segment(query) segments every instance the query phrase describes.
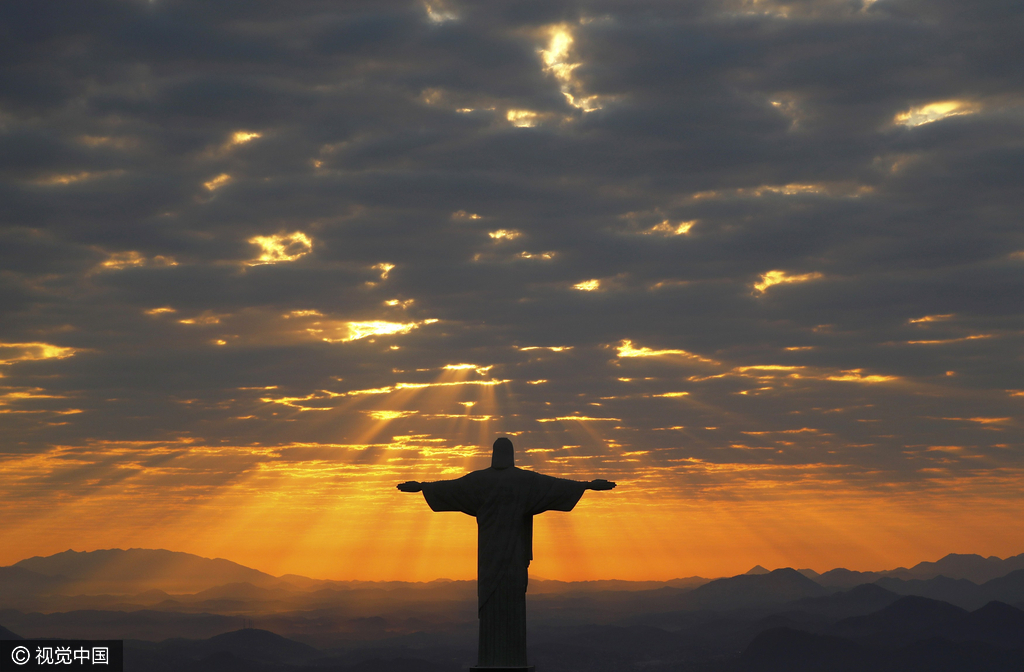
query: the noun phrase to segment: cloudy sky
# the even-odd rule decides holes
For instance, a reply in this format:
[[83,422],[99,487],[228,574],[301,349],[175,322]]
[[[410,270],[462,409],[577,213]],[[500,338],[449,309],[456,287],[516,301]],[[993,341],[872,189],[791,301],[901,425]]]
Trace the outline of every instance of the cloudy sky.
[[1024,6],[1011,0],[798,0],[387,2],[70,1],[5,4],[0,11],[0,498],[4,513],[0,564],[72,548],[160,547],[228,558],[270,572],[337,578],[469,578],[475,573],[474,522],[458,514],[432,514],[420,497],[395,491],[397,481],[446,479],[487,464],[494,437],[512,436],[519,465],[568,478],[616,480],[614,492],[589,493],[573,513],[540,516],[534,574],[556,578],[663,578],[740,573],[751,566],[880,569],[963,551],[1004,556],[1023,552],[1024,402],[1024,188]]

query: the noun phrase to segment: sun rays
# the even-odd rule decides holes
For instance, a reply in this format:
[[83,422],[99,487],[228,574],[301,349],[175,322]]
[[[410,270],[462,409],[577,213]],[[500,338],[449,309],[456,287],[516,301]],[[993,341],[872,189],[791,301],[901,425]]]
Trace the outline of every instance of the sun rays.
[[[880,543],[911,550],[871,496],[884,491],[887,503],[940,535],[940,519],[967,520],[967,514],[926,505],[939,501],[928,483],[952,462],[971,462],[972,448],[956,443],[905,449],[921,475],[901,485],[875,482],[848,459],[850,438],[822,429],[825,416],[885,422],[874,408],[889,395],[936,390],[886,372],[816,366],[779,359],[742,360],[680,344],[642,344],[624,338],[594,347],[510,346],[502,357],[465,356],[419,368],[398,368],[368,379],[333,377],[321,387],[304,389],[282,383],[235,388],[231,409],[236,422],[262,427],[249,441],[209,442],[186,436],[148,442],[114,441],[55,447],[47,453],[0,459],[11,534],[42,534],[55,551],[87,542],[99,547],[158,546],[241,560],[272,573],[292,572],[327,578],[396,579],[472,578],[475,571],[475,526],[464,515],[435,516],[394,489],[398,481],[450,479],[488,464],[490,444],[498,434],[513,436],[519,466],[567,478],[617,480],[614,502],[585,499],[571,518],[552,514],[537,520],[536,574],[570,580],[602,578],[647,579],[744,571],[736,559],[755,547],[765,563],[782,566],[811,556],[840,565],[840,552],[868,564],[899,564],[898,554],[878,552]],[[958,484],[969,507],[984,508],[991,487],[1008,487],[1020,470],[978,463]],[[772,400],[807,397],[815,400],[801,416],[780,416],[770,423],[732,399]],[[963,413],[934,419],[953,427],[983,425],[995,436],[1013,427],[1013,418]],[[839,387],[871,390],[871,401],[853,405],[828,405]],[[594,392],[568,383],[562,369],[568,362],[593,372]],[[1007,526],[985,528],[991,538],[1007,537],[1011,511],[993,514]],[[41,490],[60,492],[46,509],[31,505]],[[328,348],[388,348],[362,340]],[[877,449],[867,435],[859,449],[864,461]],[[836,549],[816,550],[814,539],[833,538]],[[306,313],[290,316],[288,322],[321,317]],[[43,404],[45,400],[17,399],[10,404]],[[90,528],[91,519],[117,522]]]

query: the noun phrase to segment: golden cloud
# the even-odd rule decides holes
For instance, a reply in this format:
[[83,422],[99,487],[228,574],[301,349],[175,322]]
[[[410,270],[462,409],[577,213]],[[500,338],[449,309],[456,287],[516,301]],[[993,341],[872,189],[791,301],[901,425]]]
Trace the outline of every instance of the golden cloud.
[[290,234],[276,234],[268,236],[258,236],[248,239],[249,243],[258,246],[261,251],[260,256],[253,260],[247,261],[246,265],[251,266],[282,263],[296,260],[312,251],[313,245],[311,238],[300,230]]

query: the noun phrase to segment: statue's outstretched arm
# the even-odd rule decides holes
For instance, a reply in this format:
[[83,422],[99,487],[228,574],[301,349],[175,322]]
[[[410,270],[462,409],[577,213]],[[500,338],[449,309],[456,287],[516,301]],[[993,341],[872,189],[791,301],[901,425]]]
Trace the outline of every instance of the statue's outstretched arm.
[[616,487],[616,483],[602,479],[594,479],[586,484],[587,489],[600,491],[603,490],[610,490]]
[[408,482],[401,483],[396,486],[400,491],[405,492],[420,492],[422,489],[422,484],[417,481],[406,481]]

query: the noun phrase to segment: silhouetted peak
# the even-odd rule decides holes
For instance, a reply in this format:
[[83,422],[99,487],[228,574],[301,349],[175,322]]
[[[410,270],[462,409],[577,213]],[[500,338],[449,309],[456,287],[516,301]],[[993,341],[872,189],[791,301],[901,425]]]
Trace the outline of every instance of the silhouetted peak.
[[746,608],[774,603],[779,604],[809,597],[820,597],[829,591],[791,568],[781,568],[770,572],[754,574],[748,573],[726,578],[718,579],[698,587],[682,596],[682,602],[696,608],[726,609]]
[[862,616],[876,612],[897,600],[901,596],[872,584],[863,584],[849,590],[816,597],[804,598],[793,603],[792,608],[802,612],[825,615],[838,619]]
[[12,566],[52,577],[61,576],[76,584],[68,589],[80,593],[137,592],[154,588],[176,593],[194,592],[226,583],[247,582],[264,587],[281,585],[281,581],[270,575],[225,559],[211,559],[192,554],[161,549],[107,549],[79,552],[71,550],[45,557],[38,556],[20,561]]
[[950,553],[940,559],[937,563],[947,562],[963,561],[967,562],[972,561],[1002,561],[1002,559],[995,556],[990,556],[987,558],[978,554],[964,554]]
[[790,567],[785,567],[781,568],[778,568],[767,573],[781,576],[790,575],[794,575],[805,576],[798,571]]
[[855,616],[841,620],[833,626],[832,633],[853,638],[857,640],[872,641],[877,644],[892,645],[926,637],[959,637],[975,629],[969,612],[951,604],[918,596],[905,596],[878,611],[862,616]]
[[971,613],[974,617],[985,622],[997,621],[1004,622],[1013,622],[1024,625],[1024,610],[1018,608],[1000,601],[993,600]]
[[922,562],[905,571],[894,571],[886,573],[904,578],[914,578],[927,579],[941,574],[954,579],[967,579],[979,584],[1005,575],[1012,571],[1024,568],[1024,556],[1013,556],[1004,560],[996,556],[985,557],[975,554],[961,554],[951,553],[935,562]]
[[1009,583],[1024,582],[1024,569],[1017,569],[1006,574],[1006,575],[992,579],[985,584],[996,585]]
[[24,638],[7,629],[0,625],[0,641],[20,640]]
[[966,610],[946,602],[914,595],[910,595],[902,597],[883,609],[879,613],[891,617],[902,617],[911,618],[924,615],[959,617],[969,614]]
[[1024,610],[999,601],[992,601],[971,613],[972,619],[987,639],[1012,648],[1018,648],[1024,645]]
[[745,575],[761,575],[770,573],[771,571],[758,564],[746,572],[745,571]]
[[289,639],[268,630],[256,628],[243,628],[238,630],[232,631],[211,637],[208,641],[212,644],[220,644],[232,642],[243,642],[247,643],[266,642],[282,642],[297,643]]
[[245,628],[212,637],[201,644],[201,649],[209,654],[221,652],[226,652],[240,657],[268,661],[278,661],[308,658],[320,654],[318,650],[310,646],[287,638],[267,630],[255,628]]
[[794,585],[820,587],[814,580],[809,578],[800,572],[790,567],[784,567],[772,570],[763,574],[747,574],[742,576],[749,576],[758,579],[762,579],[766,584],[781,585]]
[[861,584],[869,583],[875,581],[878,577],[877,573],[856,571],[843,568],[834,568],[823,573],[813,579],[822,585],[848,589]]
[[865,583],[854,587],[842,594],[852,597],[894,596],[896,594],[875,583]]

